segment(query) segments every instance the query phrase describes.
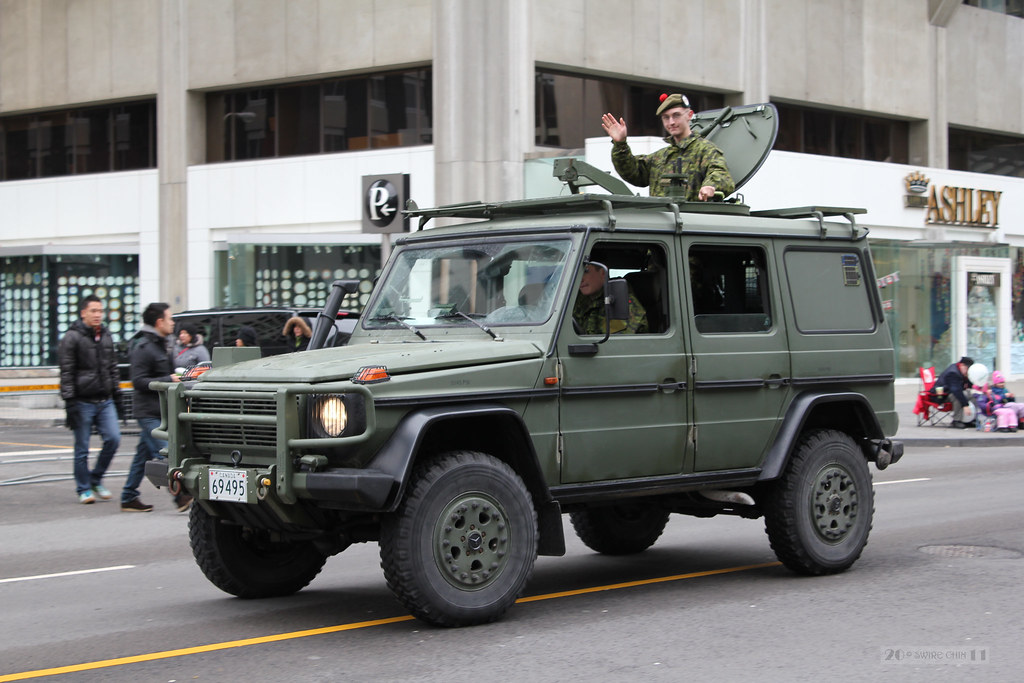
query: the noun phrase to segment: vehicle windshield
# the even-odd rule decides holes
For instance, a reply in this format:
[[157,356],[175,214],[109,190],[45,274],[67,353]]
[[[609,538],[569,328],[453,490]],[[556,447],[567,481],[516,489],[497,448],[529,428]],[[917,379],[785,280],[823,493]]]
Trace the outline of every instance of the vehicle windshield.
[[423,247],[409,247],[396,254],[395,261],[385,277],[376,287],[376,297],[362,318],[366,328],[405,327],[411,331],[432,327],[508,325],[542,323],[551,316],[555,295],[571,246],[571,240],[563,239],[534,242],[513,241],[494,238],[483,243],[479,242]]

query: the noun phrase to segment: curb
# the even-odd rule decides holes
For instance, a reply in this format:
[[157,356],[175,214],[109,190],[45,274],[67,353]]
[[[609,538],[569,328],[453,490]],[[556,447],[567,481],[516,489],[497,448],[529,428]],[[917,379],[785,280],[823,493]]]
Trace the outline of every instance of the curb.
[[898,433],[893,439],[902,442],[905,447],[970,447],[974,448],[983,447],[1024,447],[1024,437],[1018,436],[1012,436],[999,438],[977,437],[949,437],[921,438],[911,437],[901,438]]

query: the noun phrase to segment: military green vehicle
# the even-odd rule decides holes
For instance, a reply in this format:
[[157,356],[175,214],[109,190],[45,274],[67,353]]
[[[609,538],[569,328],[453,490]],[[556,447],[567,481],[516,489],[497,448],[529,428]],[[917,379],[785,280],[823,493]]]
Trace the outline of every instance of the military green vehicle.
[[[883,469],[902,455],[893,403],[894,353],[878,295],[865,230],[855,223],[856,210],[813,207],[753,212],[740,201],[687,204],[670,198],[636,197],[605,173],[568,159],[554,168],[574,193],[562,197],[408,210],[421,228],[400,238],[346,347],[318,348],[348,284],[337,281],[308,352],[230,363],[228,348],[197,381],[161,385],[168,458],[146,468],[151,481],[193,494],[189,536],[196,560],[210,582],[244,599],[278,596],[299,591],[318,574],[328,557],[357,542],[378,542],[386,584],[417,618],[446,627],[495,621],[521,596],[538,555],[564,555],[563,513],[587,547],[604,554],[639,554],[658,540],[671,515],[764,517],[769,542],[783,565],[802,575],[842,572],[856,562],[867,542],[874,509],[870,462]],[[772,144],[775,110],[762,105],[729,111],[713,127]],[[587,330],[573,317],[584,268],[595,269],[603,283],[595,300],[604,325]],[[727,156],[738,185],[757,168],[766,152]],[[579,192],[595,183],[618,190],[615,194]],[[438,217],[462,219],[464,224],[430,227]]]

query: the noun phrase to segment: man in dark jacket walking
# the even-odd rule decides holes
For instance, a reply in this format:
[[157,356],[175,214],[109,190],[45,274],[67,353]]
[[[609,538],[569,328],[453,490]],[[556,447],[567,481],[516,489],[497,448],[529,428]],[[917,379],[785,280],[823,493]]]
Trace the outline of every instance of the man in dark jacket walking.
[[[62,338],[58,347],[61,395],[65,403],[66,413],[66,426],[74,432],[74,474],[79,503],[93,504],[96,499],[108,500],[113,496],[102,484],[102,479],[120,443],[117,406],[120,400],[119,378],[112,336],[103,324],[104,308],[100,299],[93,294],[82,298],[79,303],[80,320],[73,323]],[[88,454],[90,437],[94,424],[102,440],[102,448],[92,470],[88,468]]]
[[[160,412],[159,395],[148,386],[154,381],[176,382],[180,379],[172,373],[171,351],[168,344],[174,329],[174,323],[169,305],[165,303],[150,303],[142,313],[143,325],[130,342],[130,372],[134,393],[134,414],[140,427],[139,442],[121,496],[121,511],[126,512],[151,512],[154,506],[142,502],[138,488],[144,475],[145,463],[149,460],[162,457],[159,451],[166,446],[166,442],[153,438],[152,431],[160,425]],[[176,494],[175,503],[179,511],[187,510],[193,500],[188,494]]]

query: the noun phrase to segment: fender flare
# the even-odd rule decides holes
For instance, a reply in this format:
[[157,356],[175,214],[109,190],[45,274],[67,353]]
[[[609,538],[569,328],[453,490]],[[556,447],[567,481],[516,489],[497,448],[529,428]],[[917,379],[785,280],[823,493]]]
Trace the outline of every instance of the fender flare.
[[855,392],[817,392],[809,391],[797,395],[790,404],[775,440],[767,452],[763,462],[759,481],[768,481],[776,479],[780,476],[810,416],[816,407],[825,404],[843,402],[853,404],[851,419],[858,424],[858,433],[853,435],[871,439],[879,439],[884,438],[883,430],[868,399],[862,394]]
[[544,555],[563,555],[565,551],[560,505],[553,498],[543,476],[537,455],[520,414],[509,407],[499,404],[480,403],[427,407],[406,414],[388,439],[366,467],[390,475],[394,482],[385,511],[392,512],[398,507],[407,486],[409,476],[426,434],[437,424],[450,420],[478,419],[485,417],[495,417],[512,422],[515,426],[510,435],[512,442],[510,464],[522,478],[533,497],[538,519],[539,540],[538,553]]

